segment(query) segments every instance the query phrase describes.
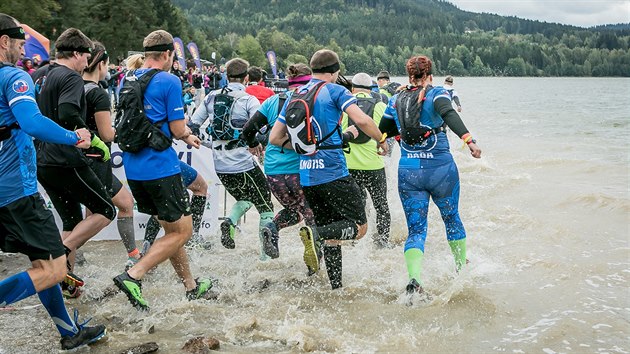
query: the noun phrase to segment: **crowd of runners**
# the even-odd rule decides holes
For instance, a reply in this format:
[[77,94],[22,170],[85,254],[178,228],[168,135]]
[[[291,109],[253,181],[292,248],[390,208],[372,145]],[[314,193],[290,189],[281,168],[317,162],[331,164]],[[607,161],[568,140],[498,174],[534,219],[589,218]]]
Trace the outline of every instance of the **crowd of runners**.
[[[220,243],[227,249],[237,248],[236,224],[251,207],[255,207],[260,217],[258,232],[261,262],[280,257],[279,240],[280,230],[303,222],[298,234],[304,246],[303,260],[309,277],[325,266],[332,289],[342,288],[342,241],[362,239],[367,233],[366,199],[369,192],[376,212],[376,233],[371,237],[376,248],[389,248],[391,218],[387,198],[387,181],[383,156],[397,145],[401,151],[398,172],[398,187],[409,230],[403,253],[409,276],[407,295],[428,297],[422,286],[422,267],[430,198],[439,208],[458,272],[466,265],[466,234],[458,213],[459,177],[446,134],[447,128],[463,140],[474,158],[481,158],[481,151],[454,108],[452,78],[443,86],[433,86],[432,61],[425,56],[412,56],[406,63],[409,84],[401,86],[391,82],[388,71],[379,72],[374,81],[368,73],[356,73],[349,81],[340,74],[339,55],[325,48],[314,53],[308,63],[293,64],[285,70],[289,90],[279,94],[264,86],[264,71],[237,57],[210,73],[185,75],[177,66],[172,35],[162,29],[149,33],[143,41],[144,53],[127,59],[125,71],[111,66],[105,46],[71,27],[56,39],[56,58],[32,71],[13,65],[23,59],[24,32],[16,19],[0,13],[0,246],[3,252],[20,252],[30,257],[32,268],[0,281],[0,308],[37,294],[60,332],[63,350],[95,342],[107,334],[104,326],[81,324],[67,312],[63,298],[77,298],[86,284],[74,270],[76,251],[115,219],[128,259],[112,282],[138,310],[150,310],[142,291],[142,280],[147,272],[168,259],[185,287],[181,295],[192,301],[213,298],[213,279],[192,275],[186,245],[209,249],[209,236],[198,232],[206,204],[207,185],[204,177],[180,160],[171,145],[174,138],[197,149],[204,140],[211,149],[216,175],[235,202],[220,225]],[[142,247],[137,248],[133,217],[134,199],[139,212],[151,215]],[[123,151],[123,163],[129,189],[112,173],[111,144],[115,141]],[[61,233],[37,190],[37,181],[45,189],[62,221]],[[129,125],[137,121],[149,134],[145,140],[137,141],[145,130],[130,130]],[[274,211],[273,195],[284,209]],[[140,100],[140,109],[133,110],[134,99]],[[161,227],[166,234],[156,238]]]

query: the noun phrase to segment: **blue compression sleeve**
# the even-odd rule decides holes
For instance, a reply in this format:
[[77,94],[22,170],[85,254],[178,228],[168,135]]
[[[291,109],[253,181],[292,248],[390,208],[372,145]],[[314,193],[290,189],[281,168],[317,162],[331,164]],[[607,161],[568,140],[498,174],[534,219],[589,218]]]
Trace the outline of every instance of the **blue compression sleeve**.
[[7,306],[35,294],[35,289],[32,280],[26,271],[14,275],[0,282],[0,307]]
[[71,318],[67,311],[60,286],[57,284],[52,287],[38,293],[40,300],[48,312],[62,337],[73,336],[79,331],[76,324]]
[[78,138],[75,132],[67,130],[63,128],[48,118],[42,115],[36,103],[30,100],[22,100],[11,106],[12,112],[17,119],[21,129],[28,134],[36,138],[45,142],[70,145],[74,145],[78,142]]

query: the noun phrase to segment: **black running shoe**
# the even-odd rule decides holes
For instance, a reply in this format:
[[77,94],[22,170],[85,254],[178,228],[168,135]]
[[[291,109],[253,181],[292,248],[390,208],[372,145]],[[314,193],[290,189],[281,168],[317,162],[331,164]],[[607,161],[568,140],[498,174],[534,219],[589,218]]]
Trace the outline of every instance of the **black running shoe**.
[[143,298],[142,293],[142,288],[141,281],[131,278],[126,271],[112,279],[115,284],[128,298],[131,304],[135,307],[140,310],[150,310],[147,301]]
[[235,235],[235,226],[228,217],[220,224],[221,234],[221,242],[224,247],[228,249],[235,249],[234,233]]
[[74,318],[75,323],[79,329],[79,332],[72,336],[67,336],[63,337],[60,341],[62,349],[65,350],[73,349],[75,348],[93,343],[101,339],[106,336],[106,328],[104,325],[100,325],[89,327],[85,325],[90,321],[89,319],[82,324],[78,324],[78,312],[75,308],[74,314],[75,320]]
[[406,288],[406,293],[408,298],[407,301],[408,301],[407,305],[413,305],[413,299],[415,298],[422,302],[426,303],[432,301],[432,296],[424,290],[422,286],[414,279],[411,279]]
[[411,279],[409,283],[406,287],[406,292],[408,295],[412,295],[417,292],[418,293],[424,292],[423,291],[423,290],[419,283],[417,282],[415,278],[413,279]]
[[279,249],[278,240],[279,242],[278,232],[277,228],[274,222],[271,222],[264,226],[261,231],[263,236],[263,247],[265,254],[266,254],[273,259],[279,258]]

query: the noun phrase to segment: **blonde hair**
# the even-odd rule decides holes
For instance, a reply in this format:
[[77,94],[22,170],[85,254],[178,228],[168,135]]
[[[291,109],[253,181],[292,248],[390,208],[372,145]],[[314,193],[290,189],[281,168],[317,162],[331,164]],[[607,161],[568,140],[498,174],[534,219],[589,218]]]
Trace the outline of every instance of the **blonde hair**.
[[144,63],[144,55],[142,54],[133,54],[126,59],[126,68],[129,70],[135,70],[141,68]]

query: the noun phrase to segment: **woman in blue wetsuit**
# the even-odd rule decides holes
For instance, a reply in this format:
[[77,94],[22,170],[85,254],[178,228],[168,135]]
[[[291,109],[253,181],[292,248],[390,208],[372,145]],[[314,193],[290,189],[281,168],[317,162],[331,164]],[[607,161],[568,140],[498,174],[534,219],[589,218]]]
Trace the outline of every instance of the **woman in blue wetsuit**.
[[390,136],[401,134],[401,157],[399,165],[399,193],[407,220],[409,234],[405,246],[404,254],[409,276],[409,283],[406,288],[408,294],[423,293],[421,275],[427,229],[427,217],[430,197],[438,207],[446,228],[447,238],[454,257],[457,271],[461,270],[466,263],[466,233],[458,211],[460,185],[458,170],[449,149],[449,145],[445,130],[447,126],[466,143],[473,157],[481,158],[481,151],[457,113],[452,107],[450,95],[445,88],[432,86],[432,61],[425,56],[413,56],[407,62],[406,67],[410,84],[391,98],[379,128]]

